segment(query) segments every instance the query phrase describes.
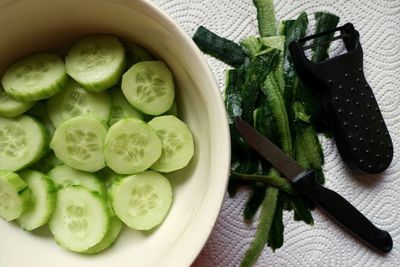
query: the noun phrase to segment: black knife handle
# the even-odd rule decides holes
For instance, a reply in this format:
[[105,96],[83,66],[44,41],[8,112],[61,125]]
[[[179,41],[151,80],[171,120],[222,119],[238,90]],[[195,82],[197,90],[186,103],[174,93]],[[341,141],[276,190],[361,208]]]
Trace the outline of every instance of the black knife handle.
[[392,248],[393,244],[392,239],[389,233],[378,228],[373,224],[369,220],[344,198],[337,193],[320,185],[315,178],[315,175],[313,171],[308,171],[298,177],[293,183],[298,190],[306,196],[317,203],[323,210],[349,231],[374,248],[382,252],[389,252]]

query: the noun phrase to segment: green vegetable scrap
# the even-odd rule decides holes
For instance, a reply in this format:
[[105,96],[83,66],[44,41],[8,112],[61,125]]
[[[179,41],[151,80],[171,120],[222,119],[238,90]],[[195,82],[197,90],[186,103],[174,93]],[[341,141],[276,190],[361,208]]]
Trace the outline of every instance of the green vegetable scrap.
[[244,62],[245,56],[240,46],[231,41],[221,37],[213,33],[204,27],[200,26],[197,30],[193,37],[193,40],[202,51],[211,55],[233,66],[239,66]]
[[275,13],[274,9],[273,2],[272,0],[253,0],[253,2],[257,9],[257,15],[258,25],[259,31],[261,36],[271,36],[276,35],[275,17]]
[[[337,27],[339,21],[339,17],[333,14],[326,12],[316,12],[315,15],[316,24],[315,33],[323,32]],[[313,50],[312,61],[317,62],[325,60],[329,57],[328,51],[330,42],[327,43],[317,46],[312,49]],[[324,42],[332,38],[335,33],[324,35],[314,39],[314,43]]]
[[275,49],[270,48],[261,52],[255,56],[250,65],[248,71],[245,83],[242,90],[242,116],[246,121],[253,122],[253,113],[259,92],[264,88],[264,84],[267,78],[270,71],[274,69],[274,68],[277,63],[277,59],[280,52]]
[[273,175],[269,174],[265,175],[255,174],[248,174],[240,173],[235,171],[231,171],[231,175],[234,177],[249,181],[254,181],[263,183],[266,185],[272,186],[277,188],[289,194],[296,194],[296,193],[293,188],[289,181],[285,178],[281,177],[277,175]]
[[244,220],[249,221],[253,219],[253,218],[256,214],[258,208],[262,203],[264,199],[265,195],[266,186],[262,183],[254,183],[252,186],[252,190],[253,190],[250,195],[246,204],[246,206],[243,213],[244,217]]
[[[286,34],[285,52],[284,69],[285,88],[284,93],[288,111],[293,103],[293,99],[295,95],[295,91],[297,87],[299,82],[298,77],[294,68],[292,60],[288,51],[288,46],[291,41],[304,37],[307,29],[308,24],[308,20],[306,12],[302,12],[297,19],[289,23],[284,31]],[[288,26],[291,24],[290,28]]]
[[269,232],[273,223],[273,219],[276,209],[279,190],[273,187],[268,187],[266,190],[264,201],[262,202],[259,221],[256,232],[256,238],[254,238],[241,263],[240,267],[251,266],[255,263],[262,251],[265,245],[268,241]]
[[[234,119],[238,116],[254,126],[262,134],[268,138],[307,169],[314,169],[319,183],[325,182],[322,170],[324,162],[321,145],[317,133],[324,118],[318,94],[301,83],[295,70],[288,48],[290,42],[305,36],[308,26],[308,18],[306,12],[301,12],[296,19],[281,20],[276,28],[273,0],[253,0],[257,13],[259,36],[249,36],[240,41],[239,45],[217,35],[200,26],[193,38],[202,51],[218,58],[235,67],[226,71],[225,103],[230,126],[232,154],[230,179],[228,189],[229,196],[233,197],[240,186],[250,186],[251,192],[244,208],[244,221],[253,220],[260,207],[259,222],[255,236],[243,258],[241,266],[252,266],[256,261],[266,244],[275,251],[283,245],[284,237],[283,209],[294,213],[294,220],[300,220],[313,226],[313,218],[311,212],[315,204],[297,193],[288,180],[283,177],[245,143],[235,128]],[[339,20],[338,16],[325,12],[315,12],[316,33],[335,28]],[[329,43],[312,50],[312,61],[326,60],[328,56]]]

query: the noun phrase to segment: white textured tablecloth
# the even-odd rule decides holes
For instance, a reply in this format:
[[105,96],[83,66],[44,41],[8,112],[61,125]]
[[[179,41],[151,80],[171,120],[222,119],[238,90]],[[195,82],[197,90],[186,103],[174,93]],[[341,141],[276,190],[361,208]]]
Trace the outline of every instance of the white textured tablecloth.
[[[343,163],[333,142],[323,139],[322,143],[326,162],[324,166],[327,187],[336,191],[351,202],[373,222],[379,227],[390,232],[394,242],[393,250],[385,256],[380,255],[367,248],[336,226],[318,210],[313,211],[315,226],[311,227],[301,222],[293,221],[291,213],[284,213],[285,239],[284,246],[274,253],[266,246],[256,266],[400,266],[400,174],[399,170],[400,114],[400,0],[378,0],[370,1],[364,0],[282,0],[275,1],[276,19],[293,19],[303,10],[308,12],[311,25],[313,25],[313,11],[326,10],[341,16],[340,24],[351,21],[360,33],[364,54],[364,69],[366,77],[374,92],[392,138],[394,146],[394,159],[389,168],[382,175],[358,175],[349,171]],[[251,0],[152,0],[180,24],[191,37],[198,26],[203,25],[221,36],[237,41],[251,34],[257,34],[256,10]],[[242,211],[249,191],[241,190],[233,200],[226,196],[218,221],[205,247],[194,264],[195,267],[238,266],[253,236],[256,224],[248,225],[242,221]],[[208,62],[222,91],[224,87],[224,73],[227,66],[217,60],[206,56]]]

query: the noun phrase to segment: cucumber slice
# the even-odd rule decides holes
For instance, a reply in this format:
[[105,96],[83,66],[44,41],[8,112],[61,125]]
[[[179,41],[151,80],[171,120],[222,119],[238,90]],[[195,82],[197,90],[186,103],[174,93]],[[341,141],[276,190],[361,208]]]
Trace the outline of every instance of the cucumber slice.
[[113,183],[110,192],[111,200],[113,208],[117,216],[130,228],[138,230],[149,230],[160,224],[166,216],[170,208],[172,201],[172,190],[171,185],[168,179],[159,173],[152,171],[146,171],[120,179],[116,179]]
[[110,220],[108,205],[104,198],[97,193],[81,186],[68,186],[58,191],[57,196],[57,203],[52,217],[49,223],[49,228],[57,243],[66,249],[76,252],[81,252],[85,251],[99,243],[105,236],[108,231]]
[[91,172],[97,171],[105,167],[105,163],[104,159],[103,150],[104,141],[107,134],[107,127],[100,122],[95,118],[91,116],[79,116],[66,121],[57,128],[51,141],[50,146],[54,151],[56,156],[65,163],[76,169]]
[[38,53],[30,55],[18,60],[9,66],[2,78],[2,84],[8,95],[17,100],[29,102],[32,101],[49,98],[59,92],[64,86],[67,80],[64,63],[60,56],[55,54],[43,53]]
[[96,175],[86,172],[74,169],[67,165],[63,164],[57,166],[49,171],[47,175],[51,178],[55,185],[58,190],[71,185],[80,185],[85,187],[93,191],[100,193],[101,195],[105,195],[106,191],[103,183]]
[[43,173],[47,173],[48,172],[56,166],[63,164],[64,164],[62,161],[57,158],[52,150],[51,150],[46,154],[41,158],[41,159],[30,166],[30,168],[38,171]]
[[151,169],[161,172],[169,172],[177,170],[187,166],[194,154],[194,144],[192,134],[186,124],[174,116],[169,115],[154,118],[148,123],[157,133],[162,143],[162,152],[161,156],[151,167]]
[[56,201],[56,190],[54,185],[52,181],[45,175],[37,171],[31,170],[25,170],[19,174],[21,178],[25,181],[29,188],[31,192],[31,204],[26,212],[17,220],[20,226],[24,229],[30,231],[42,226],[47,223],[50,219],[54,209]]
[[142,61],[132,66],[128,71],[123,74],[121,87],[124,94],[129,103],[141,112],[152,115],[159,115],[169,110],[173,103],[175,95],[173,77],[167,66],[161,61]]
[[107,135],[105,142],[105,149],[104,154],[107,166],[117,173],[122,174],[129,174],[141,172],[147,169],[160,157],[162,145],[160,140],[155,131],[146,123],[137,119],[131,118],[129,119],[123,119],[111,126]]
[[4,90],[2,86],[0,84],[0,116],[5,117],[12,118],[10,117],[15,117],[22,114],[33,106],[35,102],[22,102],[15,100],[8,95]]
[[[170,109],[166,112],[160,115],[161,116],[168,115],[172,115],[176,117],[178,117],[178,110],[176,102],[174,101]],[[146,113],[143,117],[143,120],[147,122],[148,122],[154,118],[159,116],[147,115]]]
[[121,231],[122,227],[122,222],[117,217],[113,216],[111,219],[111,221],[108,232],[107,232],[102,241],[94,246],[83,252],[83,253],[88,254],[95,254],[100,252],[110,247],[117,239]]
[[115,172],[111,169],[109,167],[105,167],[97,172],[96,173],[97,176],[101,178],[102,182],[103,180],[106,187],[106,188],[110,188],[111,185],[114,179],[120,178],[124,176]]
[[144,48],[135,43],[125,42],[124,45],[127,52],[128,63],[129,67],[136,63],[142,61],[149,61],[153,60],[153,56]]
[[94,35],[83,39],[78,42],[71,48],[66,57],[65,62],[67,73],[83,87],[89,91],[96,92],[100,92],[117,84],[120,79],[126,63],[124,46],[116,37],[108,35]]
[[37,101],[33,107],[26,112],[26,115],[29,115],[34,117],[40,120],[44,125],[47,129],[50,135],[50,138],[54,133],[55,129],[49,118],[46,105],[45,103],[41,101]]
[[23,115],[12,119],[0,117],[0,169],[3,169],[12,171],[16,171],[28,166],[38,160],[47,152],[49,140],[49,135],[43,124],[29,116]]
[[106,92],[96,93],[97,94],[91,93],[84,89],[77,83],[70,79],[67,83],[66,87],[58,94],[49,99],[47,103],[47,108],[49,117],[53,125],[57,128],[64,122],[74,117],[85,115],[92,115],[99,119],[99,120],[107,123],[109,119],[111,111],[111,102],[109,96]]
[[176,117],[178,117],[178,108],[176,102],[177,101],[174,101],[170,109],[166,112],[161,115],[172,115]]
[[16,219],[20,217],[28,208],[30,204],[30,191],[27,185],[19,176],[19,175],[10,171],[0,170],[0,217],[7,221],[11,221]]
[[116,122],[124,118],[136,118],[142,120],[143,120],[143,115],[137,110],[129,104],[122,92],[120,88],[112,88],[110,95],[111,93],[112,104],[110,120],[109,121],[109,125],[113,125]]

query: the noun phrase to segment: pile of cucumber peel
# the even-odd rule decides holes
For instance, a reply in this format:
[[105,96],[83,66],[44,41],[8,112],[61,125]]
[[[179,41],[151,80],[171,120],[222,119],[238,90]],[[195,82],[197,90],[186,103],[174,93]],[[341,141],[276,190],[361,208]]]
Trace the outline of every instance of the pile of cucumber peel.
[[136,44],[122,41],[115,36],[104,34],[96,34],[81,39],[72,46],[64,58],[57,54],[38,52],[22,57],[9,65],[2,76],[0,88],[0,217],[6,221],[14,221],[24,230],[31,231],[47,225],[56,242],[67,250],[88,254],[98,253],[110,247],[117,239],[124,224],[135,230],[150,230],[161,224],[169,212],[173,199],[172,185],[165,174],[181,169],[187,166],[194,154],[194,141],[190,129],[178,116],[173,75],[165,63],[154,58],[148,51]]
[[[193,37],[194,41],[203,52],[215,57],[231,66],[226,72],[226,81],[224,94],[230,129],[232,154],[228,193],[233,198],[240,186],[252,188],[243,212],[246,223],[258,218],[258,225],[254,238],[242,259],[241,266],[252,266],[257,260],[266,244],[275,251],[283,245],[284,237],[283,210],[293,212],[295,220],[313,225],[313,218],[311,212],[315,205],[292,189],[292,185],[245,143],[236,130],[234,120],[238,116],[245,120],[297,161],[303,168],[315,170],[320,183],[324,183],[323,167],[324,159],[318,134],[323,133],[329,136],[317,93],[301,83],[295,70],[288,49],[288,44],[294,40],[305,37],[309,22],[307,14],[303,12],[295,19],[276,21],[273,0],[253,0],[257,13],[259,36],[250,36],[237,43],[219,36],[202,26],[198,28]],[[327,12],[315,12],[315,33],[336,28],[339,21],[338,17]],[[311,61],[321,61],[328,58],[329,43],[311,50]]]

